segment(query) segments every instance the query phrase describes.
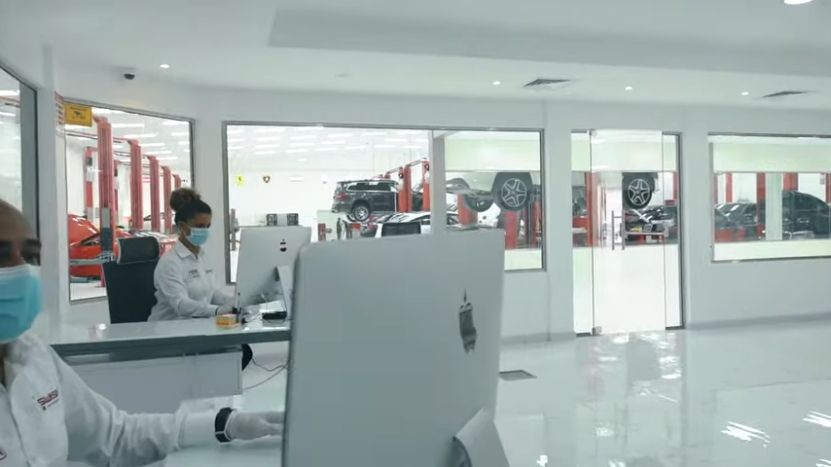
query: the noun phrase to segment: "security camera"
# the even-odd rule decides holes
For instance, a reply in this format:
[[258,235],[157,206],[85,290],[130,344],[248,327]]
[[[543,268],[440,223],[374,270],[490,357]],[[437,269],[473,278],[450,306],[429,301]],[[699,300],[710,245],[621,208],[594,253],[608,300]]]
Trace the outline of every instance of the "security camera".
[[131,68],[127,69],[123,69],[123,75],[122,75],[125,80],[131,81],[135,79],[136,77],[136,70]]

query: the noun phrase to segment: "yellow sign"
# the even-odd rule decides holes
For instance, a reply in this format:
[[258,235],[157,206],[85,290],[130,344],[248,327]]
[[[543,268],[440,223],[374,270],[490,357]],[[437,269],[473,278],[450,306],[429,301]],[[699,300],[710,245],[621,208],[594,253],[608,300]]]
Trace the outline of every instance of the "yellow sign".
[[74,125],[92,127],[93,123],[93,116],[92,107],[64,102],[64,109],[65,123],[69,125]]
[[239,174],[235,176],[235,181],[237,186],[243,186],[244,182],[244,180],[243,175]]

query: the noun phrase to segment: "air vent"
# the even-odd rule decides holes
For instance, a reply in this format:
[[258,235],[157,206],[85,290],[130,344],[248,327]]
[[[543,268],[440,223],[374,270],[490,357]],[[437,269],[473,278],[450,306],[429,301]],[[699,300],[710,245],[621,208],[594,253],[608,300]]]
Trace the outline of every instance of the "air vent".
[[549,91],[556,90],[560,89],[570,84],[572,80],[564,79],[554,79],[540,78],[532,81],[526,84],[524,88],[528,89]]
[[781,91],[769,94],[762,97],[764,99],[780,99],[795,96],[809,94],[810,91],[786,90],[785,91]]

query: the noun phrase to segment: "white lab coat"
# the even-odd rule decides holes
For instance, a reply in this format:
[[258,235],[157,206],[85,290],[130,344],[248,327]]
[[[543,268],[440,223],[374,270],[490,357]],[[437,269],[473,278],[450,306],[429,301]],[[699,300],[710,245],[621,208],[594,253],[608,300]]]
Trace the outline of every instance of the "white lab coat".
[[120,466],[143,465],[161,460],[170,453],[180,448],[214,442],[214,414],[178,414],[174,415],[130,414],[118,410],[111,402],[89,389],[76,373],[58,357],[52,349],[31,335],[25,335],[8,346],[5,364],[6,387],[0,386],[0,467],[48,467],[65,466],[68,461],[84,462],[92,466]]
[[177,242],[173,248],[160,259],[154,275],[157,303],[152,310],[149,321],[171,320],[210,317],[215,316],[219,306],[233,304],[234,297],[218,288],[212,269],[208,266],[203,247],[199,249],[199,255],[194,255],[183,243]]

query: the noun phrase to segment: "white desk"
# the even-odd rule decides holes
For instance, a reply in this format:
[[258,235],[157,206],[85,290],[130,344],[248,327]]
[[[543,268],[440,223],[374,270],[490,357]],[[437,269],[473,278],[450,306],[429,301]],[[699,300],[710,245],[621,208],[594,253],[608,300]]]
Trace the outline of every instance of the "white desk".
[[280,467],[282,459],[282,438],[269,438],[250,442],[234,442],[223,445],[218,444],[205,447],[187,449],[169,456],[166,462],[166,467],[225,467],[229,466],[266,467]]
[[247,325],[232,329],[219,329],[211,318],[176,321],[150,322],[95,326],[65,326],[49,336],[54,349],[81,377],[92,389],[109,399],[121,409],[130,412],[154,412],[168,413],[176,411],[183,401],[234,396],[242,393],[240,345],[284,341],[290,338],[290,325],[264,323],[259,319]]

